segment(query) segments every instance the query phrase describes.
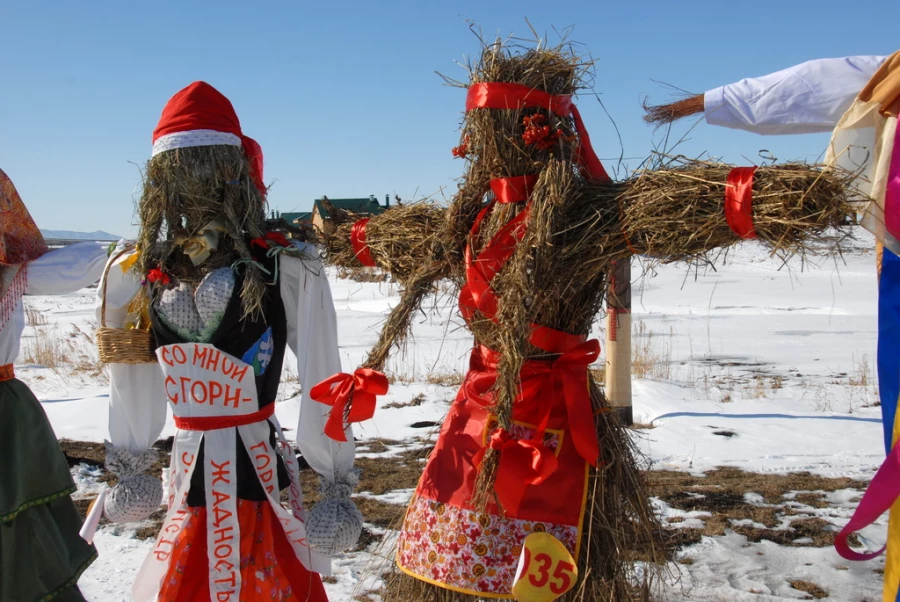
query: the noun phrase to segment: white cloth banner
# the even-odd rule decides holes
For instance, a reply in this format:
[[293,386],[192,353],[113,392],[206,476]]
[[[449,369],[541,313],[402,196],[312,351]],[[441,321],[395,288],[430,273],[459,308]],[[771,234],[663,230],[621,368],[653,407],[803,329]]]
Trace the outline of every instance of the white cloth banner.
[[[169,475],[168,512],[154,548],[145,561],[134,584],[133,593],[135,602],[154,602],[171,561],[174,542],[189,514],[187,499],[200,445],[204,445],[204,465],[206,509],[210,596],[210,602],[239,602],[241,589],[240,558],[240,526],[238,521],[236,467],[236,428],[270,504],[296,556],[307,569],[327,576],[331,574],[331,559],[311,549],[307,542],[298,466],[292,448],[284,437],[281,427],[274,417],[255,422],[206,430],[178,430],[173,445]],[[223,419],[239,419],[259,410],[253,371],[249,365],[208,344],[189,343],[163,346],[157,350],[165,381],[166,392],[176,418]],[[289,496],[291,512],[281,505],[278,484],[277,456],[270,443],[270,420],[275,427],[279,451],[290,479]]]

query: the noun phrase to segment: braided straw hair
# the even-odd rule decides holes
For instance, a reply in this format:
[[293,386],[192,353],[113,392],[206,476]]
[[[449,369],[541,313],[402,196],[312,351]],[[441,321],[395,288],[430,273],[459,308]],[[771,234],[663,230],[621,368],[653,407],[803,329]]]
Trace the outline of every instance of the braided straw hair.
[[[262,236],[266,228],[266,205],[262,193],[254,184],[249,172],[249,163],[241,146],[213,145],[174,149],[160,153],[148,161],[139,209],[140,225],[139,244],[141,251],[139,267],[143,276],[155,267],[181,281],[196,285],[209,270],[240,263],[245,274],[241,296],[243,317],[262,312],[262,301],[265,290],[265,278],[259,265],[254,262],[248,240]],[[226,228],[215,252],[201,265],[195,267],[176,240],[195,236],[213,220],[217,220]]]

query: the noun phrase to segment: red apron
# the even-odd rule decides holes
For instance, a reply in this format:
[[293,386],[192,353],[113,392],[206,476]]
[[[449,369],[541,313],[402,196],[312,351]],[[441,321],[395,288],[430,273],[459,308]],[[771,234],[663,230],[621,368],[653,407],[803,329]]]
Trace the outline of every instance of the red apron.
[[526,486],[517,507],[502,510],[492,502],[483,513],[476,512],[469,502],[474,492],[478,458],[498,430],[496,417],[488,411],[494,394],[488,392],[496,376],[498,354],[483,346],[472,351],[469,372],[445,420],[435,448],[431,455],[409,506],[398,543],[397,564],[404,572],[427,582],[459,592],[497,598],[509,598],[523,541],[533,531],[547,531],[561,541],[574,557],[578,557],[587,488],[588,464],[576,449],[570,434],[565,403],[558,388],[541,386],[551,373],[552,361],[527,360],[521,372],[523,394],[515,402],[509,436],[519,440],[531,440],[550,403],[550,411],[543,439],[544,446],[555,454],[558,464],[555,470],[539,484]]

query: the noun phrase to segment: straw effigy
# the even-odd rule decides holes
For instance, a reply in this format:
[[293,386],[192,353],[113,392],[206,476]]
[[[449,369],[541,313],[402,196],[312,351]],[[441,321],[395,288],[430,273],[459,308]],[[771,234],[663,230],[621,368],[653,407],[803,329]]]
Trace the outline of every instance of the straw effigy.
[[[475,311],[467,323],[477,343],[499,352],[493,412],[504,429],[510,426],[513,403],[521,387],[520,370],[528,360],[549,358],[547,352],[533,345],[530,336],[534,323],[575,335],[588,335],[605,299],[611,262],[642,253],[661,261],[704,260],[709,252],[743,241],[748,233],[736,234],[725,217],[726,194],[731,186],[732,165],[664,158],[624,182],[599,181],[585,175],[580,160],[579,139],[573,119],[537,107],[502,109],[476,108],[465,113],[461,136],[468,167],[457,194],[444,212],[443,233],[433,233],[439,210],[418,206],[406,216],[391,211],[369,219],[366,236],[374,262],[386,269],[398,268],[406,286],[400,303],[392,312],[364,366],[381,371],[391,348],[407,335],[411,318],[436,278],[448,278],[462,288],[468,279],[464,259],[467,247],[476,257],[508,223],[528,207],[525,231],[509,258],[489,284],[497,299],[496,320]],[[628,601],[649,599],[653,571],[637,572],[632,560],[638,547],[646,560],[659,566],[665,560],[658,521],[653,512],[630,437],[607,402],[598,383],[589,384],[601,454],[599,468],[590,468],[582,544],[578,558],[579,582],[561,601]],[[805,253],[815,242],[837,243],[843,235],[839,229],[855,211],[849,200],[851,175],[814,166],[791,164],[757,168],[752,179],[752,220],[756,238],[776,253]],[[470,66],[470,85],[486,82],[510,82],[554,94],[575,94],[589,68],[569,46],[523,50],[496,43],[484,48],[479,60]],[[387,574],[384,598],[399,602],[445,602],[478,598],[432,585],[396,571]],[[473,234],[473,224],[485,205],[485,194],[492,178],[536,176],[527,203],[496,204]],[[472,505],[481,509],[496,499],[494,485],[499,454],[488,447],[479,472]],[[535,116],[555,134],[549,144],[535,145],[524,136]],[[345,242],[331,241],[330,261],[349,266],[360,264]]]

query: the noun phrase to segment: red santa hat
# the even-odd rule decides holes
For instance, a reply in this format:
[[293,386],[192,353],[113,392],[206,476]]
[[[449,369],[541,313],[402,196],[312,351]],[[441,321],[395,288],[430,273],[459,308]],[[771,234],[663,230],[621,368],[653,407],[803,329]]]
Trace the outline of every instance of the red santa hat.
[[242,146],[250,165],[250,174],[255,184],[261,193],[265,194],[266,189],[263,183],[263,151],[256,141],[242,133],[238,117],[230,101],[221,93],[212,86],[199,80],[191,84],[177,93],[167,102],[157,126],[153,133],[153,156],[165,151],[179,148],[218,145]]

